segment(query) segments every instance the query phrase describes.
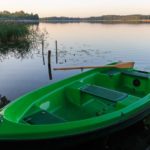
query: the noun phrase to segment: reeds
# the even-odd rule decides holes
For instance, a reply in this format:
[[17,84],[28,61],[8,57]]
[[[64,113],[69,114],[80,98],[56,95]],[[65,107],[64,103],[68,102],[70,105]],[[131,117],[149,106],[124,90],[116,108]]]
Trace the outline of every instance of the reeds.
[[26,38],[29,33],[29,31],[28,26],[22,24],[10,23],[12,24],[8,23],[1,23],[0,26],[0,44],[7,44],[17,42],[21,40]]

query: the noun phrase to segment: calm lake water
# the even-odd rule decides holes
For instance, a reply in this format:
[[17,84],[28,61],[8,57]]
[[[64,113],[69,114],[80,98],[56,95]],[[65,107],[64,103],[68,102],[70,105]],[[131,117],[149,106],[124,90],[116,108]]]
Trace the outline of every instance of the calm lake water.
[[[6,54],[1,53],[0,58],[0,93],[2,96],[6,96],[9,100],[13,100],[22,95],[28,92],[38,88],[45,85],[50,84],[65,78],[81,72],[81,70],[63,71],[52,71],[52,80],[50,80],[49,75],[47,56],[48,50],[52,51],[51,67],[77,66],[96,65],[102,65],[117,61],[135,61],[135,68],[147,71],[150,71],[150,24],[101,24],[79,23],[54,24],[50,23],[40,23],[37,27],[39,30],[48,32],[46,40],[45,39],[44,51],[42,51],[42,47],[40,43],[37,49],[32,49],[24,55],[20,55],[15,53],[11,50]],[[58,64],[56,61],[55,40],[59,41],[58,42]]]

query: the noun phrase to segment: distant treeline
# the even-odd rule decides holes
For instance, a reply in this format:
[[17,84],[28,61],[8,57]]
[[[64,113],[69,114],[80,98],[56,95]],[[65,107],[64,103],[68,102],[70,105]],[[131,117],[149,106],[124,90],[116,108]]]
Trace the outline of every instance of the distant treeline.
[[13,13],[12,13],[8,11],[1,11],[0,14],[0,20],[39,20],[39,18],[38,14],[32,14],[34,13],[28,14],[30,13],[26,13],[23,11],[17,11]]
[[47,17],[43,18],[40,18],[40,20],[41,20],[44,21],[42,20],[53,21],[80,21],[84,19],[85,18],[78,18],[64,17]]
[[90,22],[103,21],[101,22],[106,21],[114,21],[123,22],[134,21],[149,20],[150,20],[150,15],[127,15],[123,16],[119,15],[105,15],[103,16],[93,17],[83,18],[79,18],[63,17],[48,17],[42,18],[39,20],[43,21],[58,22],[56,21],[63,22],[77,22],[92,21]]

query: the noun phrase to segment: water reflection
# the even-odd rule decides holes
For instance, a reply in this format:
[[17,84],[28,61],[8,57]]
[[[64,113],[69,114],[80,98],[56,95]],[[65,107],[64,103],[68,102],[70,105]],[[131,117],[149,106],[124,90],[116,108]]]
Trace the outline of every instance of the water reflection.
[[[39,53],[40,47],[42,44],[42,57],[44,54],[44,43],[43,41],[45,40],[47,33],[44,31],[43,33],[40,29],[39,31],[38,25],[26,24],[15,24],[14,23],[13,28],[11,24],[6,24],[6,28],[4,28],[5,24],[3,22],[1,25],[0,23],[0,27],[2,26],[5,30],[4,32],[1,28],[0,33],[0,60],[3,61],[4,59],[8,59],[9,57],[13,57],[17,59],[19,59],[32,58],[35,53]],[[45,64],[45,61],[43,57],[43,64]]]
[[[42,46],[42,55],[43,65],[45,65],[45,56],[44,51],[44,47]],[[43,45],[45,44],[41,44]]]
[[0,60],[2,61],[7,58],[8,60],[9,56],[12,57],[12,56],[17,59],[21,59],[19,58],[23,59],[26,58],[30,55],[32,55],[31,49],[30,47],[30,43],[31,45],[30,41],[22,41],[21,43],[17,43],[10,45],[1,45],[0,50]]
[[55,44],[56,49],[55,47],[56,53],[56,64],[58,64],[58,44],[56,39]]
[[[38,25],[27,25],[32,32],[28,36],[27,40],[22,41],[17,44],[11,45],[6,44],[4,45],[0,44],[0,60],[1,58],[0,67],[0,93],[7,96],[11,100],[12,100],[24,94],[47,84],[51,84],[55,82],[87,70],[56,71],[53,71],[53,68],[61,67],[78,66],[85,66],[104,65],[116,61],[135,61],[137,69],[143,69],[150,70],[149,59],[149,48],[150,28],[149,24],[138,25],[120,24],[116,25],[100,24],[93,24],[83,23],[79,24],[75,23],[69,24],[49,24],[41,23]],[[52,57],[48,57],[48,50],[51,50],[51,56]],[[56,50],[56,39],[57,41],[57,53]],[[48,62],[48,58],[51,58],[49,64]]]

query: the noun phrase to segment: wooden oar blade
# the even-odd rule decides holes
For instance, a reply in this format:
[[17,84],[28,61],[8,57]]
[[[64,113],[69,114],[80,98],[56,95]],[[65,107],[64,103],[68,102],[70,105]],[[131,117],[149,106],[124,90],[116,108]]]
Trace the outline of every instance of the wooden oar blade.
[[123,63],[119,63],[115,65],[115,67],[120,68],[133,68],[135,63],[133,62],[121,62]]

